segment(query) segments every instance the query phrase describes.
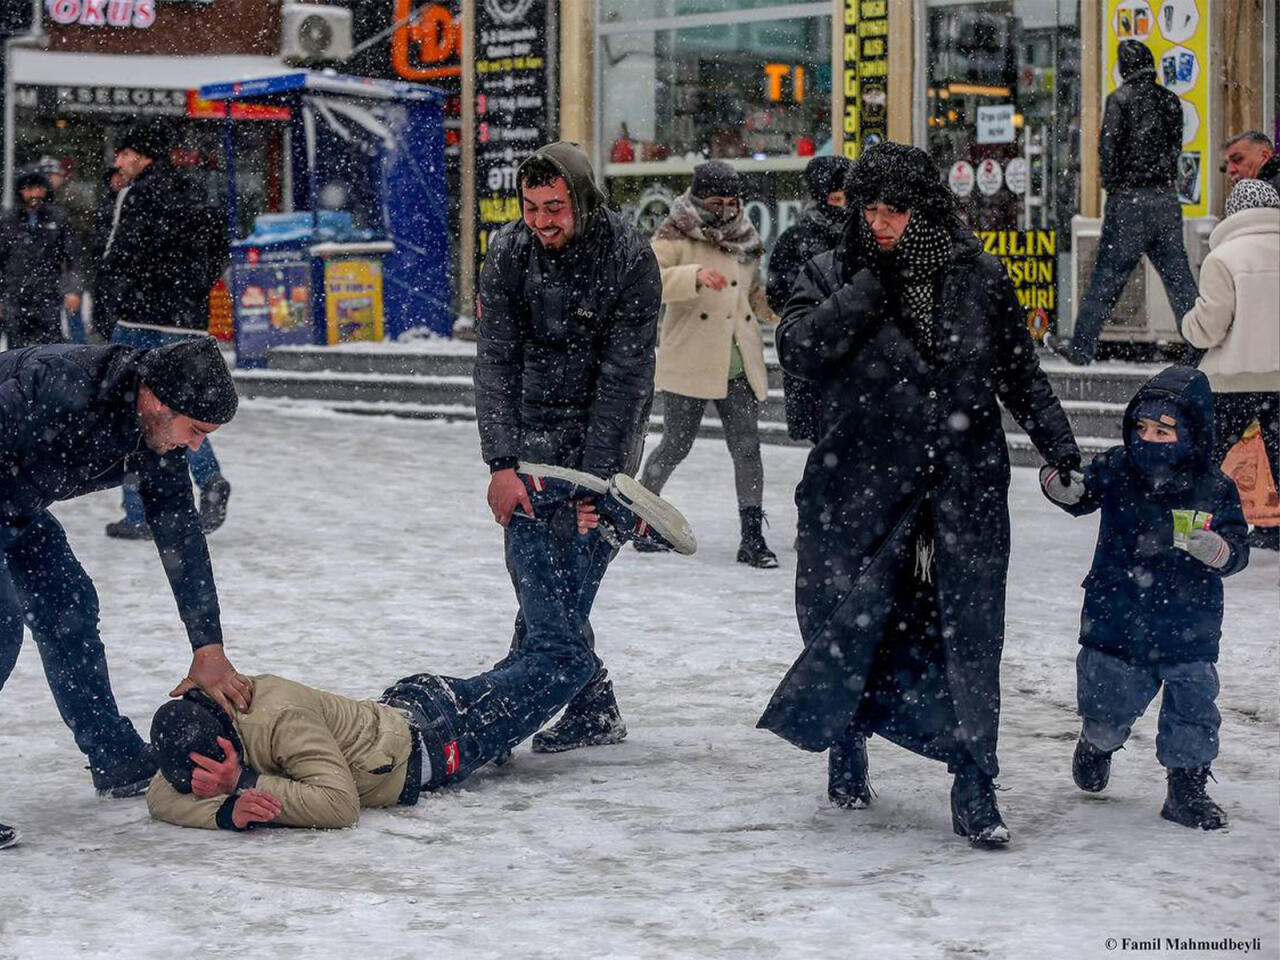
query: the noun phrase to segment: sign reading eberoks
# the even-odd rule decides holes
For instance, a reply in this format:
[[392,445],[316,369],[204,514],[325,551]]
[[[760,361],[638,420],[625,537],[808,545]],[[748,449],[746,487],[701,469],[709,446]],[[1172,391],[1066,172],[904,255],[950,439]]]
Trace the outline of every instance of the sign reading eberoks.
[[1035,339],[1040,339],[1053,328],[1057,310],[1056,283],[1057,257],[1057,236],[1054,230],[994,230],[976,232],[984,251],[998,257],[1004,265],[1015,289],[1020,305],[1025,312],[1028,328]]
[[1118,42],[1131,39],[1142,41],[1151,51],[1155,61],[1157,81],[1180,97],[1183,115],[1183,149],[1178,164],[1176,188],[1186,217],[1200,217],[1208,214],[1207,172],[1213,165],[1209,115],[1209,86],[1211,75],[1208,52],[1211,23],[1211,0],[1107,0],[1104,39],[1104,97],[1121,85],[1117,60]]

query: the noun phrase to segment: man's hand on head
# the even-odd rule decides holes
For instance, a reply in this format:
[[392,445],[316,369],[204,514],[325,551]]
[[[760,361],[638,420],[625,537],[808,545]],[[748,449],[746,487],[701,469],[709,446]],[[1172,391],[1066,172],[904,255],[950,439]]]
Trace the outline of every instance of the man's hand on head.
[[226,738],[218,737],[217,742],[224,752],[225,760],[219,761],[194,751],[188,756],[196,765],[191,774],[192,793],[199,797],[206,798],[233,794],[237,788],[242,774],[242,766],[233,744]]
[[521,507],[532,518],[533,508],[523,481],[514,469],[505,469],[494,472],[491,477],[487,495],[487,501],[496,522],[505,528],[509,524],[511,517],[517,506]]
[[178,698],[197,686],[211,697],[225,710],[230,711],[233,705],[243,713],[251,707],[253,691],[249,680],[238,673],[226,657],[221,644],[209,644],[196,649],[188,674],[169,695]]
[[282,811],[281,802],[270,793],[256,789],[246,791],[237,798],[232,810],[232,821],[237,829],[244,830],[252,824],[272,822]]

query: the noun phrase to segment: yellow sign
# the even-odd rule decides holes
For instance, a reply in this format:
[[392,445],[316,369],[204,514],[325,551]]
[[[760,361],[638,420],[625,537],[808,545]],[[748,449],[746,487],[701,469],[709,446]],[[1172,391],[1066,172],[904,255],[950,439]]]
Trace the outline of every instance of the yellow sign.
[[382,266],[380,261],[367,259],[340,259],[326,261],[324,277],[327,330],[327,340],[330,345],[352,341],[381,341],[383,337],[383,305]]
[[1039,340],[1054,328],[1057,311],[1057,232],[1052,230],[992,230],[976,232],[985,252],[1001,260],[1014,287],[1019,304],[1025,312],[1027,325],[1033,339]]
[[1213,145],[1210,140],[1209,87],[1211,80],[1208,50],[1211,21],[1210,0],[1107,0],[1104,39],[1104,95],[1114,91],[1120,84],[1116,51],[1120,41],[1131,39],[1142,41],[1154,55],[1157,81],[1179,96],[1183,113],[1183,151],[1179,158],[1176,188],[1186,217],[1202,217],[1208,214],[1208,173],[1214,168]]

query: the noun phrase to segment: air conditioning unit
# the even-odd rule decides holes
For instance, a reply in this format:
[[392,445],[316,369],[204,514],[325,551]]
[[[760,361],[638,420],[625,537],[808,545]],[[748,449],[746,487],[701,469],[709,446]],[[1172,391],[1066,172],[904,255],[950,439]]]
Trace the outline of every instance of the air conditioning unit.
[[345,8],[317,4],[287,3],[282,8],[282,26],[281,55],[287,61],[293,63],[307,63],[323,61],[339,61],[348,58],[352,52],[352,11]]

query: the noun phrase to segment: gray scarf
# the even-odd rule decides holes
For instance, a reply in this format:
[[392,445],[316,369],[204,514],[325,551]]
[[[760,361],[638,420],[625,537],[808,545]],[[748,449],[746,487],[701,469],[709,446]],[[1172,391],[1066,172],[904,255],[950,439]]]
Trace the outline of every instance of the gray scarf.
[[675,199],[668,217],[658,228],[653,239],[674,240],[688,239],[711,244],[739,263],[748,263],[761,257],[764,252],[764,244],[758,233],[745,214],[745,208],[740,208],[738,215],[727,222],[721,224],[686,191]]

